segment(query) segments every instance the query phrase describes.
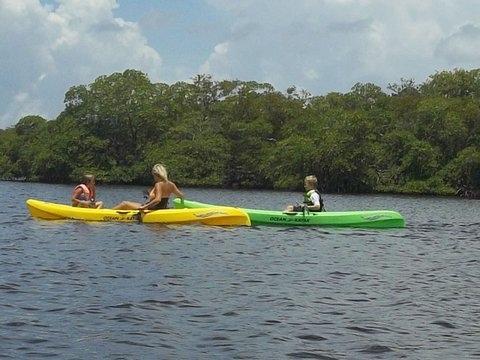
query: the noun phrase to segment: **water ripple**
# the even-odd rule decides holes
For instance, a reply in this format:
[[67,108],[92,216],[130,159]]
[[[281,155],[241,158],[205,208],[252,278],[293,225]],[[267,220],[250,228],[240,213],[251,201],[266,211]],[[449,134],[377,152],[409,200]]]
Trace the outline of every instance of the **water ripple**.
[[301,351],[302,352],[298,352],[288,353],[287,356],[290,357],[298,359],[309,359],[328,360],[336,360],[338,359],[330,356],[328,356],[322,355],[315,352]]
[[388,352],[392,352],[393,350],[387,346],[377,345],[372,345],[365,349],[360,351],[361,352],[371,354],[379,354]]
[[[27,213],[24,202],[26,198],[40,194],[53,201],[68,202],[71,186],[0,182],[0,194],[17,194],[1,199],[15,218],[0,213],[0,286],[2,318],[0,325],[0,357],[17,359],[42,357],[127,359],[134,358],[194,359],[198,358],[259,359],[283,358],[338,359],[388,359],[393,358],[464,359],[480,356],[478,314],[480,264],[479,203],[446,198],[361,195],[325,195],[330,209],[399,209],[407,218],[408,228],[387,230],[245,227],[229,229],[196,225],[178,226],[33,220]],[[188,189],[189,196],[208,202],[241,204],[259,208],[282,208],[289,193]],[[116,202],[136,188],[99,185],[99,194],[107,201]]]

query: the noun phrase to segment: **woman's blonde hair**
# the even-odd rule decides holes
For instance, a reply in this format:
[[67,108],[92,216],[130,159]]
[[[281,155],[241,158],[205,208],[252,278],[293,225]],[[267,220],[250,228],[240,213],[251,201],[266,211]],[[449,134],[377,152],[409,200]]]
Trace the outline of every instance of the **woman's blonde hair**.
[[168,174],[166,168],[161,164],[157,164],[153,166],[152,171],[152,175],[156,175],[166,181],[168,180]]
[[310,175],[305,177],[304,181],[312,186],[317,187],[318,181],[315,175]]

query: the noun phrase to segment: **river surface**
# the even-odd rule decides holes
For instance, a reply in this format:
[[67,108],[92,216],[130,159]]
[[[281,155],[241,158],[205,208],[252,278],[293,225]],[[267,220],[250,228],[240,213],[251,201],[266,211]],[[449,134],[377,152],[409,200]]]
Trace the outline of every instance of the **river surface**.
[[[391,209],[402,212],[408,228],[387,230],[259,227],[220,228],[197,225],[165,226],[134,223],[88,223],[76,221],[48,221],[31,219],[24,202],[31,197],[68,204],[72,186],[13,182],[0,182],[0,358],[121,359],[459,359],[480,358],[480,200],[380,195],[323,195],[328,210]],[[300,200],[302,194],[290,192],[183,189],[190,200],[257,208],[282,209],[286,204]],[[96,196],[110,206],[123,199],[141,201],[143,187],[99,185]]]

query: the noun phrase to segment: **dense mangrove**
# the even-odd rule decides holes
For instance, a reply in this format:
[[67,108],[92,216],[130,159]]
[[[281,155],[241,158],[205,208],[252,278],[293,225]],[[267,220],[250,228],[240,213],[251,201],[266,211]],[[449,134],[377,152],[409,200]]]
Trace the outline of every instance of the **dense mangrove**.
[[480,190],[480,69],[468,70],[457,69],[435,73],[420,85],[409,79],[388,86],[387,91],[372,83],[356,83],[348,93],[333,92],[318,97],[292,86],[282,93],[268,83],[234,80],[215,81],[208,75],[198,75],[189,82],[179,82],[172,84],[152,83],[146,74],[133,70],[98,77],[92,84],[71,87],[65,94],[64,109],[56,119],[49,120],[37,115],[23,116],[14,126],[0,131],[0,178],[59,183],[75,182],[86,172],[95,173],[99,182],[108,183],[145,184],[151,181],[150,170],[153,163],[162,162],[168,167],[172,178],[182,186],[291,189],[301,189],[304,174],[316,174],[323,192],[383,192],[450,195],[478,197]]

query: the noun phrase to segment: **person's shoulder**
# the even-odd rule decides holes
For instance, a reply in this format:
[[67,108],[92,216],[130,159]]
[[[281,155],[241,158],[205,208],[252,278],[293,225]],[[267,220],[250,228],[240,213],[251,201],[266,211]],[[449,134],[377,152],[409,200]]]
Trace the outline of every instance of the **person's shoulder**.
[[169,188],[176,185],[174,183],[168,180],[166,181],[160,181],[156,183],[155,184],[156,187],[165,188]]

